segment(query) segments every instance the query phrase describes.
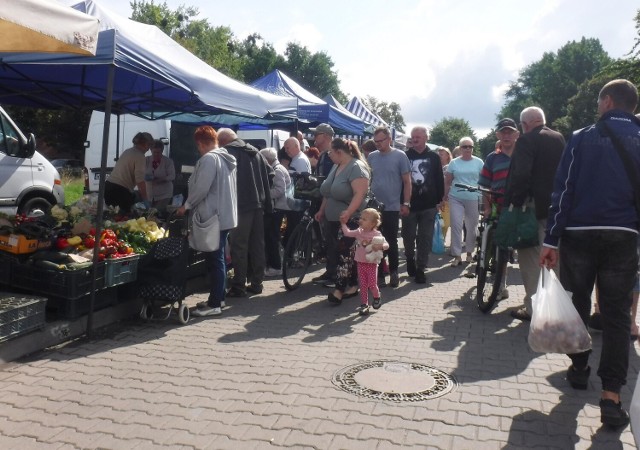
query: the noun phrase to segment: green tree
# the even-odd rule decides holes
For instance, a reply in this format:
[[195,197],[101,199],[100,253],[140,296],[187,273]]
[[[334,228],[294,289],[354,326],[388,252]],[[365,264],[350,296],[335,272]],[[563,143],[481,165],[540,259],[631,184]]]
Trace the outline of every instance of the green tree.
[[234,35],[228,27],[212,27],[206,19],[195,20],[199,13],[198,8],[181,6],[175,10],[171,10],[166,3],[156,4],[152,1],[142,0],[134,0],[131,4],[132,12],[131,19],[139,22],[157,26],[169,36],[195,55],[219,71],[233,78],[241,79],[243,74],[241,63],[234,51],[236,46]]
[[599,40],[591,38],[582,38],[580,42],[572,41],[566,44],[555,53],[549,52],[544,54],[540,60],[531,64],[521,71],[517,81],[511,84],[505,96],[507,101],[497,117],[512,117],[517,119],[522,109],[528,106],[540,106],[545,112],[547,123],[552,124],[559,118],[566,115],[568,100],[576,94],[580,85],[591,78],[606,66],[611,63],[611,59],[603,49]]
[[249,83],[269,73],[278,67],[284,66],[285,62],[284,57],[278,55],[271,43],[264,41],[259,33],[254,33],[236,45],[236,53],[241,60],[242,74],[242,82]]
[[[430,131],[430,135],[429,142],[437,145],[441,145],[452,150],[458,145],[460,139],[467,136],[472,138],[477,143],[477,139],[475,133],[466,119],[451,117],[445,117],[434,124]],[[474,153],[479,153],[477,145],[474,148]]]
[[363,101],[367,107],[369,109],[377,115],[393,128],[402,133],[405,133],[404,128],[406,125],[404,118],[401,113],[401,108],[399,104],[395,102],[388,103],[380,100],[373,96],[367,96]]

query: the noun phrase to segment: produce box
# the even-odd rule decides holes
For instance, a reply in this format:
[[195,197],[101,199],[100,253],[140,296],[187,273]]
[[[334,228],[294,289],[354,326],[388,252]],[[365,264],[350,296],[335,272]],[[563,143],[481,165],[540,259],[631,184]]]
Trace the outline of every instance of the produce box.
[[[92,285],[92,266],[88,268],[79,270],[60,270],[37,267],[31,264],[13,264],[10,282],[12,286],[30,291],[52,296],[70,299],[75,299],[81,297],[90,293]],[[105,286],[105,262],[99,262],[97,267],[96,284],[96,289],[103,289]]]
[[113,259],[108,259],[104,261],[105,267],[105,287],[110,287],[135,281],[137,278],[139,255],[133,255],[131,256],[121,257]]
[[[47,310],[55,314],[56,318],[61,319],[74,320],[84,315],[88,314],[90,305],[90,295],[88,294],[77,298],[68,298],[50,297],[47,303]],[[107,288],[97,291],[95,294],[93,309],[95,311],[118,304],[118,293],[117,288]]]
[[14,254],[23,254],[32,253],[40,249],[50,248],[52,242],[35,239],[28,239],[25,235],[17,234],[10,234],[8,235],[0,235],[0,250],[2,250]]
[[8,253],[4,252],[0,252],[0,284],[10,285],[11,277],[14,264],[18,263],[18,257]]
[[0,293],[0,342],[16,337],[29,332],[35,329],[42,328],[45,324],[45,307],[47,300],[46,298],[22,294]]

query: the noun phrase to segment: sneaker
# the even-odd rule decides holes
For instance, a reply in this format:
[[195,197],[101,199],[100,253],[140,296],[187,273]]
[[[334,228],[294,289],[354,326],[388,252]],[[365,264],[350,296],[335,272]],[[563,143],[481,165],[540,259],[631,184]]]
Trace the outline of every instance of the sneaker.
[[389,285],[394,288],[399,286],[399,277],[397,272],[391,272],[390,277]]
[[237,297],[246,297],[246,291],[238,287],[231,287],[227,293],[226,294],[227,297],[232,297],[230,298]]
[[282,275],[282,270],[269,267],[270,268],[266,268],[264,272],[266,278],[267,277],[277,277]]
[[386,282],[384,274],[383,276],[378,276],[377,284],[379,288],[387,287],[387,283]]
[[456,267],[462,264],[462,261],[460,256],[455,256],[451,262],[450,261],[450,266],[452,267]]
[[509,292],[507,288],[503,288],[501,292],[499,298],[501,300],[509,298]]
[[[197,303],[196,308],[200,310],[202,309],[209,308],[208,303],[207,301],[204,301]],[[225,301],[221,301],[221,306],[219,307],[223,308],[227,306],[226,305]]]
[[521,308],[517,310],[512,310],[510,314],[512,317],[522,321],[531,321],[531,315],[527,312],[525,308]]
[[406,264],[406,268],[407,274],[410,277],[415,277],[416,273],[416,269],[415,260],[412,258],[407,258]]
[[373,308],[377,310],[378,309],[381,307],[381,298],[379,297],[373,299],[373,303],[372,304]]
[[201,309],[197,309],[192,312],[193,315],[198,317],[213,316],[218,316],[222,314],[222,312],[221,308],[214,308],[207,306],[205,308]]
[[369,306],[366,304],[361,304],[358,308],[358,312],[360,316],[368,315],[369,313]]
[[624,427],[628,425],[630,421],[628,412],[622,408],[621,403],[617,403],[609,399],[601,399],[599,403],[601,414],[601,423],[614,428]]
[[329,273],[325,271],[322,275],[315,277],[312,280],[313,283],[317,283],[321,284],[327,281],[329,281],[333,279],[333,278]]
[[426,282],[426,276],[424,272],[424,270],[418,270],[416,273],[414,281],[419,284],[425,284]]
[[600,313],[595,313],[590,316],[590,318],[588,324],[591,329],[595,330],[602,331],[602,318]]
[[252,284],[246,288],[247,292],[252,293],[250,294],[258,295],[262,293],[263,291],[263,285],[261,284]]
[[591,369],[589,365],[584,369],[581,370],[575,369],[573,365],[571,365],[567,372],[566,378],[569,382],[572,388],[580,390],[586,390],[588,386],[588,381]]

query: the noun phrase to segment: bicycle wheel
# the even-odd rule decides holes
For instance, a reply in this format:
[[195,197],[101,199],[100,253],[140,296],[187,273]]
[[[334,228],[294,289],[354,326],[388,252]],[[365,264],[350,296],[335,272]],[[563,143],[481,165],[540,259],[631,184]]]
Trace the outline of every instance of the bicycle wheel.
[[306,273],[311,262],[312,250],[312,241],[310,235],[310,230],[306,224],[299,224],[290,236],[284,251],[283,262],[283,281],[287,290],[293,290],[299,287]]
[[502,290],[503,282],[506,270],[507,256],[507,251],[500,249],[494,245],[492,229],[487,236],[486,250],[483,267],[478,264],[478,277],[476,291],[476,299],[479,309],[484,313],[490,312],[500,297]]

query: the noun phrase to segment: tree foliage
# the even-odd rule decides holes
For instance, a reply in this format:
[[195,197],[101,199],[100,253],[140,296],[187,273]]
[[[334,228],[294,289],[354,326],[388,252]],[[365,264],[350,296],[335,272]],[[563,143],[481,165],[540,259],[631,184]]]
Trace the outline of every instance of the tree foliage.
[[566,44],[555,53],[551,52],[545,53],[540,60],[531,64],[521,71],[517,81],[511,84],[505,96],[507,101],[498,116],[517,119],[522,109],[528,106],[540,106],[545,112],[547,123],[555,125],[556,120],[566,115],[568,100],[578,92],[580,85],[593,77],[605,67],[611,63],[611,59],[603,49],[599,40],[592,38],[588,39],[583,37],[579,42],[573,41]]
[[[440,145],[452,150],[458,145],[460,139],[464,137],[470,137],[477,143],[477,139],[475,133],[466,119],[451,117],[445,117],[433,125],[429,134],[429,142],[433,144]],[[474,153],[478,153],[477,145],[474,148]]]
[[395,102],[388,103],[380,100],[373,96],[367,96],[363,101],[366,107],[377,115],[392,127],[402,133],[405,132],[404,128],[406,125],[404,118],[401,113],[401,109],[399,104]]

